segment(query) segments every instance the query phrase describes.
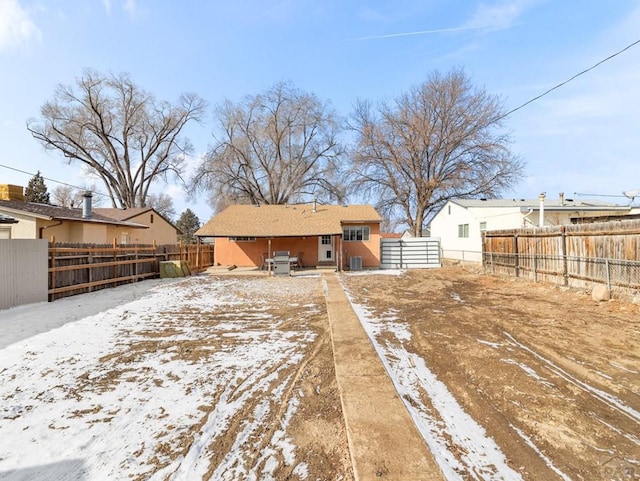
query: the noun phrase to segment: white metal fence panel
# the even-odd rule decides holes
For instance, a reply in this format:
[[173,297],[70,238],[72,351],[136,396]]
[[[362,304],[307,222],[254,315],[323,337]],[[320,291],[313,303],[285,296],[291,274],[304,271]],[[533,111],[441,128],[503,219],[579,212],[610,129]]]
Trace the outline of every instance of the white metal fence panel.
[[439,238],[422,237],[418,238],[396,239],[381,239],[381,268],[386,269],[403,268],[434,268],[441,267],[440,242]]
[[0,310],[30,303],[47,301],[48,287],[48,244],[46,240],[16,239],[12,240],[0,240]]

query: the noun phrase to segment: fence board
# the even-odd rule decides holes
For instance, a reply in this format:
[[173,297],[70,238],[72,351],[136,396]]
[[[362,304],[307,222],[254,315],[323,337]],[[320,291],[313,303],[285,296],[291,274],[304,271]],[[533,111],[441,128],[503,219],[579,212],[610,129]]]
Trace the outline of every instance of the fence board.
[[176,260],[187,262],[192,272],[198,272],[213,264],[213,245],[166,245],[162,246],[150,245],[119,245],[115,243],[103,245],[89,244],[61,244],[53,242],[49,244],[49,299],[82,293],[159,276],[159,261]]
[[610,287],[615,286],[634,289],[640,288],[640,220],[626,220],[602,223],[582,224],[485,232],[483,238],[483,263],[486,269],[492,272],[516,276],[525,276],[536,280],[542,280],[583,287],[591,282],[603,283]]

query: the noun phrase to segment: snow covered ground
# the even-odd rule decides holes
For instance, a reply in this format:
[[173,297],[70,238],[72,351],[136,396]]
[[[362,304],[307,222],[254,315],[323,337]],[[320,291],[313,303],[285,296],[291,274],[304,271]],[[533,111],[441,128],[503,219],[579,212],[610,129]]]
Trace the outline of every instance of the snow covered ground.
[[[300,393],[291,392],[291,369],[295,370],[315,335],[304,320],[318,312],[317,305],[299,303],[299,299],[312,299],[318,280],[274,281],[272,293],[264,292],[265,284],[231,279],[192,278],[186,280],[148,281],[47,303],[24,306],[0,312],[3,334],[0,355],[0,479],[24,480],[175,479],[269,479],[279,464],[294,463],[292,444],[285,434],[287,425],[300,400]],[[224,451],[210,452],[217,438],[223,435],[232,422],[236,433]],[[296,310],[296,321],[273,314],[274,302]],[[272,418],[274,411],[282,410],[274,425],[264,429],[263,420]],[[305,464],[299,462],[290,468],[304,480]],[[254,446],[260,457],[247,460],[246,444]]]

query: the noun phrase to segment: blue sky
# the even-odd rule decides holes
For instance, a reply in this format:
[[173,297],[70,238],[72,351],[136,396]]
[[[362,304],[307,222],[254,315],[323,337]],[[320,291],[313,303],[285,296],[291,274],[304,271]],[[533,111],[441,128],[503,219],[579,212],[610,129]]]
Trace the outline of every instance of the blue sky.
[[[70,84],[88,67],[101,71],[128,72],[136,83],[160,99],[175,102],[182,92],[195,92],[211,104],[203,125],[192,124],[185,130],[199,155],[205,152],[212,139],[213,107],[226,98],[237,101],[284,79],[330,103],[341,115],[348,116],[356,99],[387,100],[424,81],[430,72],[462,67],[477,86],[501,97],[509,111],[640,39],[640,3],[636,0],[593,1],[575,0],[512,0],[508,1],[418,0],[373,1],[303,0],[168,1],[157,0],[0,0],[0,163],[75,185],[86,183],[80,165],[66,165],[60,155],[45,152],[25,128],[26,119],[39,116],[39,107],[52,97],[57,83]],[[541,191],[553,199],[561,191],[569,197],[579,194],[621,195],[623,190],[640,188],[640,44],[507,117],[505,124],[513,138],[512,150],[526,162],[525,177],[506,197],[536,198]],[[178,215],[188,206],[205,222],[213,213],[204,200],[187,201],[177,185],[158,185],[155,191],[171,194]],[[25,185],[31,177],[0,166],[0,182]],[[599,199],[623,202],[627,199],[610,197]],[[57,185],[47,180],[50,192]]]

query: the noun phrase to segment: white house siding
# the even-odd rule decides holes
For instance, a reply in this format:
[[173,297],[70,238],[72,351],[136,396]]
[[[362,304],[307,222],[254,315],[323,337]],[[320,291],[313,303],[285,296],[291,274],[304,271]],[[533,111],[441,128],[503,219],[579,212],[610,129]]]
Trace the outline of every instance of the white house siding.
[[[535,201],[520,201],[496,200],[503,205],[492,206],[489,200],[486,205],[470,205],[466,207],[453,201],[448,202],[436,215],[431,222],[430,227],[431,236],[441,238],[442,257],[446,259],[453,259],[477,262],[482,262],[482,249],[481,224],[484,223],[484,229],[489,230],[514,229],[539,225],[539,203]],[[574,208],[567,205],[562,207],[546,206],[544,216],[544,226],[570,224],[572,218],[577,218],[606,215],[621,215],[620,210],[607,210],[606,205],[598,209],[581,209],[579,205]],[[459,225],[468,225],[468,237],[464,238],[459,237]],[[535,206],[535,210],[529,210],[529,206]],[[470,203],[481,201],[466,201]]]
[[36,220],[32,217],[12,212],[12,213],[0,211],[0,213],[7,214],[19,221],[15,224],[10,224],[11,230],[11,239],[37,239],[37,227]]
[[[432,237],[441,238],[442,257],[448,259],[457,259],[477,262],[481,262],[481,237],[480,224],[481,220],[472,212],[468,209],[449,201],[444,207],[434,218],[430,225],[430,233]],[[463,238],[459,237],[459,225],[468,225],[468,238]]]

